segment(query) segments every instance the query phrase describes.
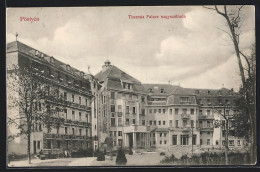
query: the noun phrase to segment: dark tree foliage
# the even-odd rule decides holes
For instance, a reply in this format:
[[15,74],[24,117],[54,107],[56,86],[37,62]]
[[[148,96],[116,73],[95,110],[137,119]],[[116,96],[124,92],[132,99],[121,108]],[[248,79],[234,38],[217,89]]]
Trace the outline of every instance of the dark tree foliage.
[[117,155],[116,160],[116,165],[121,165],[119,166],[126,165],[127,161],[126,157],[122,149],[123,148],[120,148]]

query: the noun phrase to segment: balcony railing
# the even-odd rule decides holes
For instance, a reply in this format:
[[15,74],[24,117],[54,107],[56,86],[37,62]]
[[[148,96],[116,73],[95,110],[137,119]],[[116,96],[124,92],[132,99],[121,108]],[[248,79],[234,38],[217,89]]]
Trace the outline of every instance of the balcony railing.
[[86,127],[90,127],[91,125],[91,123],[90,122],[80,121],[75,121],[68,119],[67,118],[64,122],[64,124],[71,125],[77,125]]
[[199,115],[198,118],[201,119],[214,119],[214,115]]
[[202,131],[213,131],[214,129],[213,125],[212,127],[199,127],[199,130]]
[[45,134],[47,140],[48,139],[57,139],[72,140],[70,139],[75,140],[91,140],[92,138],[88,136],[82,135],[65,134],[53,134],[47,133],[49,134]]
[[190,118],[190,114],[181,114],[181,118],[186,119]]

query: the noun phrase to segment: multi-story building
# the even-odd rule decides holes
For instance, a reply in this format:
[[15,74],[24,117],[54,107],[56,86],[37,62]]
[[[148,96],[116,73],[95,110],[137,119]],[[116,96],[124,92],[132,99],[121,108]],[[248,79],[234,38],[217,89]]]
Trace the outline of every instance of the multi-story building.
[[[237,94],[233,91],[224,88],[220,89],[195,89],[183,88],[179,86],[167,84],[142,84],[142,83],[106,61],[99,73],[95,76],[103,87],[100,91],[101,105],[102,109],[99,115],[100,126],[99,127],[101,137],[100,144],[101,148],[107,136],[113,138],[114,147],[132,147],[134,150],[139,149],[144,149],[165,150],[172,151],[176,150],[189,151],[201,149],[209,149],[220,148],[224,146],[224,140],[225,127],[214,127],[214,121],[219,121],[223,122],[224,119],[221,112],[225,108],[226,114],[232,114],[232,107]],[[242,148],[244,144],[243,140],[229,136],[229,147],[238,148]]]
[[[22,66],[26,64],[31,66],[34,74],[41,76],[46,83],[50,83],[58,88],[57,92],[63,96],[65,109],[61,113],[65,121],[63,125],[49,130],[44,126],[40,124],[34,124],[31,140],[31,152],[35,154],[42,150],[46,152],[63,152],[65,149],[71,151],[81,149],[95,149],[106,147],[106,138],[111,138],[115,149],[119,147],[138,149],[155,150],[166,150],[171,151],[180,150],[184,152],[193,150],[219,148],[224,147],[224,136],[226,131],[224,127],[214,127],[214,122],[219,121],[223,123],[225,118],[220,114],[232,115],[232,107],[237,94],[233,91],[224,88],[220,89],[199,89],[183,88],[177,85],[163,84],[143,84],[133,77],[113,65],[108,61],[102,66],[102,70],[94,76],[89,73],[85,73],[74,68],[52,57],[18,41],[7,44],[7,76],[12,69],[12,65]],[[26,141],[24,136],[20,136],[8,144],[8,153],[13,152],[22,154],[26,154]],[[244,140],[229,136],[229,141],[228,143],[230,148],[242,148],[246,144]],[[15,114],[19,116],[19,109],[7,108],[7,116]],[[8,126],[8,135],[14,135],[20,132],[18,130]],[[13,94],[8,91],[7,94]]]
[[[65,119],[64,123],[60,126],[55,127],[49,130],[42,124],[33,123],[31,141],[31,153],[36,154],[41,150],[45,152],[50,152],[62,153],[64,150],[73,151],[80,149],[86,149],[97,148],[97,128],[96,109],[97,103],[95,103],[95,95],[100,86],[91,74],[87,74],[72,67],[68,64],[66,64],[42,52],[24,44],[18,41],[7,43],[7,53],[6,58],[7,76],[12,71],[13,65],[21,67],[26,65],[32,68],[32,74],[43,78],[44,83],[52,83],[49,85],[53,85],[58,89],[54,91],[63,96],[64,100],[63,105],[65,109],[61,112],[57,112]],[[20,154],[26,154],[27,148],[25,136],[16,137],[12,142],[8,143],[8,153],[13,152]],[[19,106],[18,109],[11,108],[7,109],[7,116],[10,117],[15,114],[21,116],[24,114],[20,114]],[[8,135],[15,135],[20,132],[20,131],[9,126],[8,127]],[[41,102],[37,102],[37,107],[41,107]],[[46,100],[52,105],[52,100]],[[7,92],[7,94],[12,94],[11,92]]]

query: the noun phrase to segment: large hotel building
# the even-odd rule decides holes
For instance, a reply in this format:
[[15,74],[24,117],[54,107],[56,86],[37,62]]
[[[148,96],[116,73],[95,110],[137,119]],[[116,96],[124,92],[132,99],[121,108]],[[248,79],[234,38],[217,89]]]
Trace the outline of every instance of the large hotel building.
[[[106,138],[111,138],[113,141],[114,149],[121,147],[127,149],[131,148],[135,151],[159,151],[163,150],[168,151],[173,151],[177,150],[185,152],[207,149],[222,148],[225,144],[225,128],[221,127],[214,127],[214,121],[217,120],[223,122],[224,118],[219,114],[222,114],[224,109],[226,114],[232,114],[232,107],[236,97],[236,93],[225,88],[218,89],[191,89],[169,84],[143,84],[133,77],[113,65],[108,61],[103,65],[101,71],[94,76],[89,73],[85,73],[74,68],[48,55],[18,41],[7,43],[7,54],[6,58],[7,76],[12,69],[12,64],[20,66],[24,64],[32,64],[35,73],[43,76],[46,82],[50,82],[58,87],[58,92],[64,96],[66,103],[65,108],[62,113],[65,120],[64,124],[49,131],[43,126],[35,124],[31,139],[31,154],[37,154],[41,150],[48,152],[54,152],[75,151],[81,149],[102,149],[107,146]],[[23,135],[8,143],[8,153],[13,152],[20,154],[27,154],[26,141]],[[243,148],[246,144],[244,140],[229,136],[228,147],[236,149]],[[7,135],[16,135],[20,131],[7,125]],[[10,117],[21,114],[13,109],[7,109],[7,116]]]

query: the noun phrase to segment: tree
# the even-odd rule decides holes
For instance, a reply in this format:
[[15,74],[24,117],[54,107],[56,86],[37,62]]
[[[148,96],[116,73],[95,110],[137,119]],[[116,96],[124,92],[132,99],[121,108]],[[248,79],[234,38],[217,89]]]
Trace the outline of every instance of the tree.
[[[243,91],[239,93],[243,96],[245,101],[244,102],[246,105],[245,113],[249,118],[249,122],[251,129],[251,134],[250,140],[252,144],[250,149],[251,151],[251,162],[255,162],[256,160],[256,113],[249,113],[251,112],[250,108],[252,107],[256,107],[255,101],[256,97],[255,90],[255,81],[251,82],[247,82],[247,77],[248,77],[249,81],[251,79],[255,80],[255,78],[250,74],[255,68],[255,63],[252,67],[249,61],[249,58],[243,54],[239,47],[239,38],[242,31],[242,29],[243,23],[246,18],[242,14],[244,6],[243,5],[239,6],[237,6],[234,8],[229,8],[225,5],[223,6],[223,10],[221,10],[215,5],[214,7],[210,7],[202,6],[205,8],[216,11],[217,13],[218,14],[225,18],[229,31],[229,32],[223,31],[229,35],[233,43],[236,55],[241,77]],[[245,60],[247,64],[243,66],[241,58],[241,55]],[[250,102],[250,94],[252,94],[254,99],[253,102]],[[246,76],[245,72],[243,71],[247,71],[248,75],[249,76]],[[248,88],[252,87],[252,89]],[[251,86],[247,86],[250,85],[251,83]]]
[[113,149],[113,140],[111,136],[107,136],[109,137],[106,137],[105,142],[106,143],[108,148],[110,151],[110,158],[112,162],[113,159],[113,151],[112,153]]
[[[230,124],[231,120],[232,122],[233,116],[234,115],[228,114],[226,110],[231,108],[229,104],[220,104],[219,108],[213,107],[213,113],[216,113],[222,116],[224,120],[224,122],[221,121],[223,120],[214,120],[214,127],[217,128],[224,128],[225,134],[225,162],[227,166],[228,164],[228,151],[229,149],[228,144],[229,138]],[[222,114],[222,110],[223,108],[223,112]]]
[[[255,108],[256,102],[255,88],[256,84],[256,67],[255,69],[256,63],[255,46],[253,43],[251,50],[251,54],[246,56],[247,55],[243,54],[243,57],[245,57],[247,63],[247,67],[244,69],[246,70],[248,74],[247,75],[245,87],[241,87],[239,91],[239,98],[235,101],[235,105],[234,112],[235,110],[234,123],[234,131],[232,134],[237,137],[242,138],[243,138],[247,141],[252,143],[253,144],[255,143],[253,139],[255,134],[253,134],[255,128],[251,125],[255,126],[255,121],[256,120],[252,121],[248,118],[248,114],[253,114],[251,115],[255,118],[252,119],[255,119],[256,113],[256,106]],[[246,100],[245,93],[246,92],[248,92],[247,98]],[[250,102],[248,103],[244,103],[248,101]]]
[[126,165],[127,161],[126,157],[122,149],[122,147],[120,147],[120,148],[117,155],[116,160],[116,165]]
[[46,78],[42,75],[43,71],[39,69],[33,67],[31,61],[23,66],[13,65],[12,69],[7,69],[7,105],[9,110],[7,116],[7,125],[15,128],[18,132],[17,134],[8,136],[8,142],[11,142],[14,138],[19,137],[24,135],[27,140],[27,146],[28,162],[31,163],[31,140],[32,132],[36,130],[40,130],[45,127],[49,130],[47,131],[50,132],[52,127],[59,127],[64,121],[63,115],[59,113],[63,111],[63,107],[67,104],[59,93],[58,88],[51,82],[47,82]]

